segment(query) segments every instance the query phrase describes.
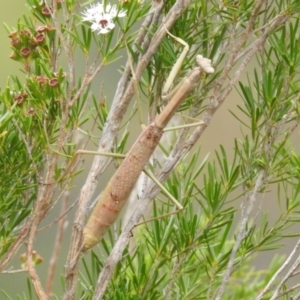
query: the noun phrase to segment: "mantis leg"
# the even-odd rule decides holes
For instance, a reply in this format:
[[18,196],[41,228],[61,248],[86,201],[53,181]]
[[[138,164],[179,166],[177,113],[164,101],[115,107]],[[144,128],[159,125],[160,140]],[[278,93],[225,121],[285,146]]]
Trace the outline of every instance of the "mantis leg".
[[158,185],[163,193],[167,196],[168,196],[171,201],[176,205],[177,209],[176,211],[162,215],[158,217],[152,218],[145,221],[139,223],[134,226],[134,228],[140,225],[156,220],[173,215],[178,213],[182,211],[184,208],[181,204],[164,186],[155,176],[150,170],[146,170],[144,169],[143,171],[148,177],[152,179],[152,181]]
[[168,99],[172,97],[173,94],[177,91],[178,87],[179,86],[176,87],[168,94],[170,88],[173,83],[174,80],[189,50],[189,45],[183,40],[173,35],[166,29],[167,33],[178,42],[184,46],[184,48],[181,54],[174,65],[173,66],[171,71],[167,79],[163,88],[162,93],[164,99]]
[[[164,186],[155,176],[150,170],[148,170],[144,169],[143,171],[156,185],[160,187],[161,191],[175,204],[178,209],[176,211],[154,218],[144,221],[135,225],[135,227],[146,223],[155,220],[169,216],[181,212],[184,208],[179,202]],[[127,156],[123,154],[112,153],[106,152],[102,152],[83,150],[78,150],[75,155],[84,154],[99,155],[112,157],[115,158],[119,158],[123,159]]]

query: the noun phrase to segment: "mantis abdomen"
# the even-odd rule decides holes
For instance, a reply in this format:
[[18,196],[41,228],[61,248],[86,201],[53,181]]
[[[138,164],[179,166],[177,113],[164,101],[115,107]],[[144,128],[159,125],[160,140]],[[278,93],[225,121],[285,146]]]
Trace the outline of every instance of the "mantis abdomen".
[[116,220],[119,214],[126,202],[139,176],[151,157],[163,133],[163,129],[158,127],[153,122],[143,131],[112,178],[105,189],[101,194],[99,199],[88,222],[83,231],[84,238],[83,245],[83,252],[91,248],[98,243],[109,228]]

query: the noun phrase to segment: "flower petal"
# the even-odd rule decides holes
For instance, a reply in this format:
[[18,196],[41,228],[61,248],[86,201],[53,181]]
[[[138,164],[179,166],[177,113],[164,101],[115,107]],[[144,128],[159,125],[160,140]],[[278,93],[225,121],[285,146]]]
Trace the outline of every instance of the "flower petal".
[[112,30],[115,26],[114,22],[113,24],[113,19],[117,17],[125,17],[126,15],[126,11],[122,9],[120,10],[119,11],[117,5],[113,4],[114,5],[108,4],[104,7],[103,1],[96,4],[91,4],[90,8],[88,8],[83,12],[82,13],[82,20],[87,21],[92,23],[91,28],[92,31],[98,31],[98,34],[105,34]]

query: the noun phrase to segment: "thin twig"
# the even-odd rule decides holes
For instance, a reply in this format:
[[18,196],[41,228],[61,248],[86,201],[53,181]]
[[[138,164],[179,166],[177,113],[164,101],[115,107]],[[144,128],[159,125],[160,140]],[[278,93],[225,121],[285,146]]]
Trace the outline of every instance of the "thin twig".
[[246,28],[243,33],[241,38],[239,42],[236,46],[233,46],[234,37],[232,34],[230,38],[233,41],[229,43],[229,48],[233,47],[233,48],[226,62],[225,61],[225,66],[222,72],[215,85],[213,93],[215,93],[219,91],[221,87],[224,83],[227,78],[230,71],[231,70],[235,60],[243,46],[246,42],[251,34],[252,31],[255,24],[255,22],[259,14],[260,8],[263,3],[266,0],[258,0],[256,3]]
[[19,269],[15,270],[5,270],[0,273],[4,274],[13,274],[27,272],[27,270],[25,269]]
[[[177,273],[181,270],[182,266],[185,261],[186,257],[186,254],[182,254],[184,255],[180,255],[173,266],[170,276],[170,280],[168,283],[168,284],[165,289],[164,298],[166,299],[170,299],[169,296],[172,290],[172,288],[175,283],[177,279]],[[177,258],[176,256],[175,259]]]
[[246,235],[246,226],[253,209],[255,203],[257,199],[257,195],[259,191],[264,185],[264,180],[266,172],[263,168],[258,174],[257,179],[256,177],[255,185],[253,189],[247,196],[243,203],[246,207],[242,217],[237,235],[236,240],[232,249],[225,273],[221,284],[217,292],[215,299],[220,300],[225,290],[226,284],[228,283],[231,272],[235,261],[236,255],[239,249],[239,247]]
[[57,232],[53,250],[52,256],[49,262],[48,275],[47,274],[46,289],[46,293],[50,299],[51,295],[52,289],[55,272],[56,266],[58,260],[61,247],[62,244],[63,234],[65,230],[67,218],[67,209],[69,197],[69,192],[65,192],[65,196],[62,202],[61,212],[60,213],[62,216],[59,221],[58,224]]
[[[29,274],[37,296],[39,300],[47,300],[49,299],[43,288],[39,277],[34,266],[31,251],[29,254],[28,249],[32,249],[32,245],[30,245],[27,250],[26,266]],[[37,219],[34,220],[33,224],[35,226],[37,222]]]
[[[286,295],[291,292],[299,288],[300,288],[300,283],[298,284],[297,284],[294,286],[290,288],[289,288],[283,292],[279,294],[278,295],[276,299],[282,299],[282,296]],[[294,298],[293,296],[292,300],[296,300],[295,296]],[[298,296],[299,298],[299,293]]]
[[[262,299],[262,295],[265,290],[269,290],[272,285],[273,285],[274,281],[279,274],[286,268],[291,261],[293,257],[299,249],[300,247],[300,241],[299,239],[293,250],[289,256],[281,267],[275,274],[269,282],[265,289],[264,290],[256,299],[258,300]],[[271,296],[270,300],[273,300],[277,298],[281,289],[286,282],[291,276],[295,270],[299,267],[300,263],[300,257],[299,255],[297,259],[295,262],[291,267],[289,270],[278,285],[277,285],[272,297]]]

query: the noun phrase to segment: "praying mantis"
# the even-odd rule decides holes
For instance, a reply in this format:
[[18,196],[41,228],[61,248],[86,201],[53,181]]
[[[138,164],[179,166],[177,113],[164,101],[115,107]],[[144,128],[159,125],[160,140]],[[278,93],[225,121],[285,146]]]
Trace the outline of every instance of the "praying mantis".
[[[101,194],[97,203],[83,231],[83,241],[82,252],[87,251],[96,245],[115,221],[123,208],[141,173],[144,169],[158,144],[163,134],[164,129],[177,110],[180,105],[195,87],[199,81],[202,73],[214,74],[214,69],[211,65],[211,60],[197,54],[196,61],[199,67],[195,67],[169,95],[166,95],[183,61],[189,50],[189,46],[184,41],[168,33],[177,41],[184,45],[184,49],[177,61],[174,65],[163,89],[163,97],[171,99],[162,111],[149,126],[145,128],[131,148],[104,190]],[[172,197],[172,200],[182,211],[183,207]]]

